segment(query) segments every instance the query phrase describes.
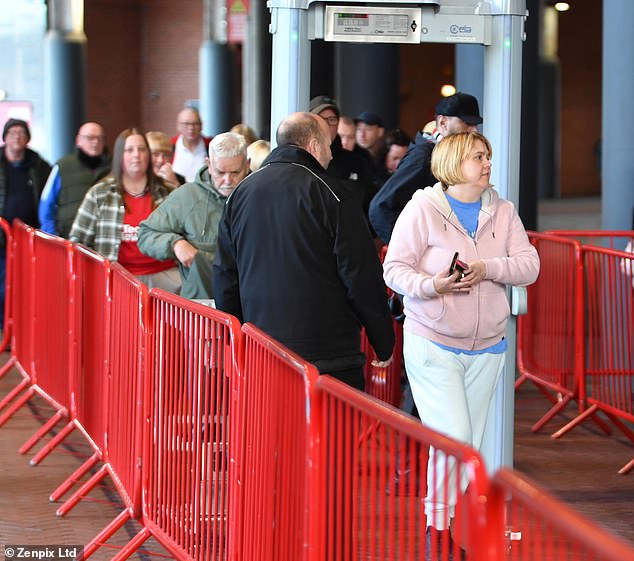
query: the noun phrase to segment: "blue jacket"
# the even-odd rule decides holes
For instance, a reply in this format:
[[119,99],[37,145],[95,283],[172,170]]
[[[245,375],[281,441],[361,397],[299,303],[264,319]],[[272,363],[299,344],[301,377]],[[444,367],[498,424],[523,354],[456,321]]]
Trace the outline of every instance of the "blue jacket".
[[431,174],[431,154],[436,143],[435,139],[430,134],[418,132],[415,139],[410,145],[408,150],[395,171],[371,201],[369,209],[369,217],[371,225],[383,242],[389,243],[395,223],[402,210],[412,197],[416,190],[429,186],[433,186],[438,180]]

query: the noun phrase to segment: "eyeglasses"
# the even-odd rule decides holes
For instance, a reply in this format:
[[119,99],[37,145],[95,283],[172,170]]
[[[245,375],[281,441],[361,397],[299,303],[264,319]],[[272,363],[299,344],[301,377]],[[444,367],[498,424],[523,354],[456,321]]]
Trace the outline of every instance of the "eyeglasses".
[[199,121],[197,122],[180,122],[179,125],[185,127],[199,127],[201,126],[201,122]]
[[89,142],[102,142],[104,139],[104,137],[99,135],[80,134],[79,136],[85,139]]
[[335,116],[323,117],[322,115],[321,118],[325,120],[329,125],[333,125],[333,126],[338,124],[339,118]]
[[16,138],[26,138],[28,137],[27,133],[23,130],[12,130],[10,129],[6,134],[7,137]]

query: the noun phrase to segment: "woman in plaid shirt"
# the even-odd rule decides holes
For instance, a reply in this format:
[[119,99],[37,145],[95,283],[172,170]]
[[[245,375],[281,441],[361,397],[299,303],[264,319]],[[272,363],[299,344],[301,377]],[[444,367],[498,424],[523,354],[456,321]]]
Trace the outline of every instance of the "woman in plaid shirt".
[[111,173],[88,191],[79,209],[70,232],[70,239],[91,248],[111,261],[117,261],[147,284],[149,288],[158,287],[177,293],[181,283],[175,262],[171,260],[161,261],[142,254],[137,247],[138,226],[170,193],[169,187],[153,173],[148,143],[144,135],[137,128],[128,128],[120,133],[114,145]]

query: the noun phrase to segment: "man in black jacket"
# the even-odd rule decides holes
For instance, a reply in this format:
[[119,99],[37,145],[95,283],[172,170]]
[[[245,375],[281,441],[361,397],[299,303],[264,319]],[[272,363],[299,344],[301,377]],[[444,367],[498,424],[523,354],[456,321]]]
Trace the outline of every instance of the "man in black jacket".
[[260,170],[243,180],[227,201],[219,228],[217,253],[213,269],[216,306],[246,322],[251,322],[316,366],[321,373],[328,373],[359,389],[364,387],[363,366],[366,360],[360,349],[360,330],[363,325],[380,361],[389,359],[393,350],[394,338],[380,264],[360,207],[349,192],[325,172],[331,158],[329,128],[324,120],[310,113],[297,113],[289,116],[279,126],[276,137],[278,145]]
[[443,137],[460,132],[476,131],[478,124],[482,123],[477,99],[469,94],[459,92],[443,99],[436,105],[435,112],[436,128],[430,133],[419,132],[393,174],[386,182],[372,200],[369,207],[369,221],[379,237],[387,244],[390,240],[395,223],[401,212],[416,190],[429,186],[433,186],[437,181],[431,172],[431,154],[435,146]]
[[342,145],[341,139],[337,131],[340,117],[340,110],[334,99],[322,95],[313,98],[310,103],[310,112],[322,118],[328,125],[331,143],[330,147],[332,158],[327,167],[327,173],[333,178],[341,181],[345,187],[349,188],[362,207],[366,220],[369,226],[368,211],[370,202],[377,191],[374,169],[371,163],[372,159],[369,153],[359,146],[355,146],[355,151],[345,150]]

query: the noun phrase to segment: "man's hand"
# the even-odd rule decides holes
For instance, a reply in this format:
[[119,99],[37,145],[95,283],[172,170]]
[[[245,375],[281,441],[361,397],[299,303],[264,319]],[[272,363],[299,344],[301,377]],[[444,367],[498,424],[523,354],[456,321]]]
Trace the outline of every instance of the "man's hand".
[[387,368],[392,363],[393,359],[393,355],[386,360],[384,361],[380,361],[377,357],[376,359],[372,360],[371,364],[373,367],[382,368]]
[[159,176],[172,186],[177,187],[180,185],[178,180],[174,172],[170,163],[164,163],[161,167],[158,173]]
[[173,247],[176,258],[186,267],[190,267],[198,250],[192,245],[187,241],[183,239],[176,241]]

